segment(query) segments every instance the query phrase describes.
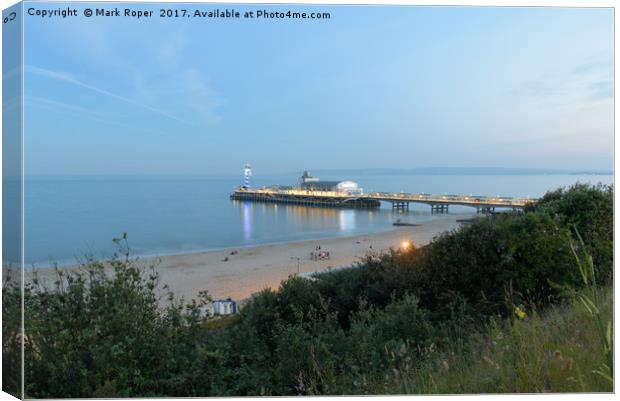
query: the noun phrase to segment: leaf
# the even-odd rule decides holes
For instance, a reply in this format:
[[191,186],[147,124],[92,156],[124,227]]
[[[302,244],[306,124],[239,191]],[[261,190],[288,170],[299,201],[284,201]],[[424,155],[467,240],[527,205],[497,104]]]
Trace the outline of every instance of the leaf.
[[606,340],[609,347],[611,350],[612,338],[612,328],[611,321],[608,321],[606,333]]
[[[593,373],[597,374],[611,383],[613,383],[613,379],[608,373],[604,372],[601,370],[594,370]],[[608,366],[605,363],[602,368],[605,370],[609,371],[610,370]]]
[[587,310],[591,315],[594,315],[594,313],[593,311],[582,295],[580,295],[579,298],[580,300],[583,304]]

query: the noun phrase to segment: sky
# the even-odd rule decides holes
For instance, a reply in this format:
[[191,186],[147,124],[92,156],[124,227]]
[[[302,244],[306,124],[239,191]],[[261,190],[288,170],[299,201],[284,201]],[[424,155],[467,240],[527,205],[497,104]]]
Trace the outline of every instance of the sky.
[[[25,175],[237,175],[246,161],[261,173],[285,173],[308,169],[456,167],[492,167],[613,170],[613,13],[611,9],[360,6],[236,6],[239,11],[263,9],[330,12],[329,20],[159,18],[159,6],[135,5],[131,8],[155,10],[153,19],[81,17],[86,4],[72,3],[81,16],[68,19],[25,16],[25,130],[24,147]],[[233,6],[170,4],[171,8],[209,11]],[[29,4],[36,9],[53,9],[67,4]]]

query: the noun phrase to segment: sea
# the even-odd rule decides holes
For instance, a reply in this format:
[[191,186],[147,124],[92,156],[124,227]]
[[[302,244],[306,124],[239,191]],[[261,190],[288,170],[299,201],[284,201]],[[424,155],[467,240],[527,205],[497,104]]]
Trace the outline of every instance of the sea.
[[[24,184],[24,253],[26,266],[39,268],[73,265],[86,258],[109,258],[118,248],[112,240],[126,233],[132,255],[143,257],[199,252],[228,248],[250,247],[259,245],[375,233],[390,230],[397,219],[414,223],[442,217],[431,213],[429,205],[411,204],[409,212],[394,212],[389,203],[376,210],[336,209],[294,205],[255,203],[230,200],[229,195],[242,181],[242,177],[27,177]],[[346,176],[325,174],[319,177],[324,180],[353,180],[366,192],[381,191],[413,193],[540,197],[548,191],[577,183],[613,184],[613,175],[570,175],[554,174],[526,175],[350,174]],[[274,185],[295,185],[299,178],[294,173],[268,176],[253,176],[251,185],[255,187]],[[451,206],[450,213],[476,213],[474,208]]]

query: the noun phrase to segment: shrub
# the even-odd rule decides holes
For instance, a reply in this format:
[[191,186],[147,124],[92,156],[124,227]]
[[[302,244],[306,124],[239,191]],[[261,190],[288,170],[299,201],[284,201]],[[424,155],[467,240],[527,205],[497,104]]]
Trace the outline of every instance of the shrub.
[[21,305],[22,301],[20,272],[10,267],[4,267],[3,271],[2,312],[2,390],[11,394],[16,397],[21,397],[22,382],[21,381],[22,345],[23,337],[21,331],[22,320]]
[[559,223],[565,227],[574,227],[584,239],[586,250],[592,255],[594,263],[597,267],[597,279],[599,283],[607,283],[611,282],[613,267],[613,186],[582,184],[578,183],[570,187],[558,189],[547,193],[539,202],[529,207],[528,211],[546,213],[558,219]]
[[[102,397],[148,395],[186,395],[195,378],[188,376],[186,368],[192,364],[196,349],[196,340],[202,335],[197,301],[186,305],[165,291],[159,296],[159,278],[153,269],[139,266],[136,260],[116,257],[108,262],[112,273],[107,273],[105,263],[90,261],[74,272],[57,272],[53,287],[49,288],[35,276],[25,287],[25,328],[28,339],[25,350],[25,389],[27,397],[61,398],[98,396]],[[167,296],[167,306],[162,308],[159,303],[165,302]],[[19,290],[11,286],[9,293]]]

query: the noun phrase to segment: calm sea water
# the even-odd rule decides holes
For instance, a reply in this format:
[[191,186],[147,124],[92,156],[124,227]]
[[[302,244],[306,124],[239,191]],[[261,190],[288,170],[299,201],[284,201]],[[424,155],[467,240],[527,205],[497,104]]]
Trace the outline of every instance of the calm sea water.
[[[115,249],[112,239],[127,231],[131,248],[136,255],[162,255],[310,239],[355,235],[390,230],[394,220],[404,216],[393,213],[388,203],[377,210],[344,210],[310,207],[229,201],[229,194],[240,182],[240,178],[28,178],[25,183],[25,260],[27,264],[43,267],[56,263],[61,265],[72,264],[86,255],[105,257],[111,255]],[[580,182],[612,184],[612,175],[508,175],[470,176],[408,175],[388,176],[365,175],[343,177],[321,176],[321,180],[352,179],[367,191],[400,191],[416,193],[517,196],[540,197],[548,190]],[[410,212],[404,217],[409,221],[433,220],[429,206],[412,204]],[[296,183],[296,176],[281,175],[269,177],[255,177],[254,186]],[[451,206],[451,212],[473,212],[473,208]]]

